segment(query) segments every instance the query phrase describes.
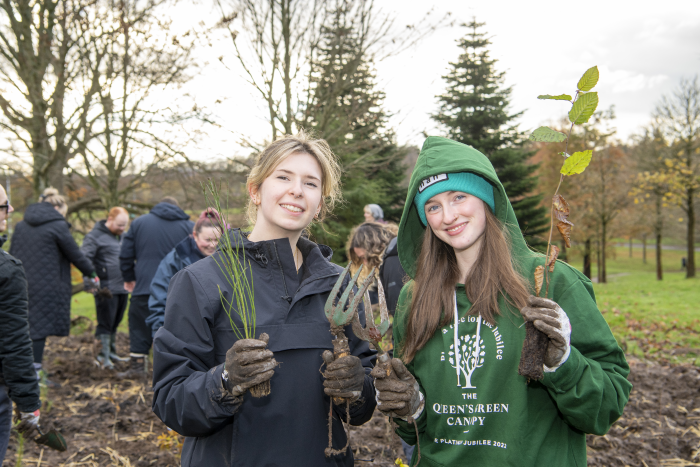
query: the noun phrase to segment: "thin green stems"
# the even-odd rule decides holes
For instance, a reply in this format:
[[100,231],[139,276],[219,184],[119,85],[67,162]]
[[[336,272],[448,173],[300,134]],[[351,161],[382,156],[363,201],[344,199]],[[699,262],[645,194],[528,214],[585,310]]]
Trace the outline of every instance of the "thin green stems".
[[[236,336],[240,339],[248,339],[255,338],[256,318],[252,272],[248,277],[249,263],[245,253],[242,236],[233,237],[229,233],[229,225],[227,221],[228,205],[228,193],[226,193],[224,208],[221,202],[221,184],[217,185],[210,178],[203,187],[207,204],[214,208],[218,213],[215,219],[221,231],[217,251],[214,255],[214,259],[225,278],[228,286],[232,291],[231,299],[227,299],[221,285],[217,284],[222,305],[229,319],[230,324]],[[238,316],[242,325],[242,329],[238,327],[234,319],[234,315]]]

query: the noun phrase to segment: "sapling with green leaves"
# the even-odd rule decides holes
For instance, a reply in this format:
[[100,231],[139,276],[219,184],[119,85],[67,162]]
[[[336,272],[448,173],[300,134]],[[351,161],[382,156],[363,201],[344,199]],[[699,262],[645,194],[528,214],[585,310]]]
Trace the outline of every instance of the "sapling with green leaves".
[[[241,236],[228,235],[229,226],[227,213],[229,212],[228,193],[227,191],[222,205],[222,186],[209,179],[203,186],[204,195],[208,205],[217,211],[216,221],[222,233],[219,239],[218,254],[213,255],[214,260],[221,271],[231,292],[231,297],[227,298],[220,284],[217,284],[221,303],[234,333],[238,339],[256,339],[256,318],[253,281],[252,274],[248,275],[249,266]],[[249,390],[254,397],[262,397],[270,394],[270,380],[254,386]],[[268,334],[264,333],[257,338],[267,343],[269,338]],[[235,315],[240,321],[240,327],[235,320]]]
[[[567,248],[571,248],[571,232],[574,225],[569,219],[570,207],[559,191],[565,178],[582,173],[590,163],[594,151],[590,150],[579,151],[569,154],[569,144],[574,125],[581,125],[589,121],[596,109],[599,101],[597,92],[592,92],[599,79],[599,72],[596,65],[586,71],[578,82],[575,94],[539,95],[538,99],[570,102],[568,117],[571,124],[566,134],[544,126],[538,128],[530,135],[529,139],[536,142],[553,143],[566,143],[564,151],[559,154],[566,158],[560,170],[560,179],[552,199],[550,214],[550,228],[544,264],[537,267],[534,274],[535,292],[539,298],[543,285],[545,289],[544,297],[548,297],[551,275],[555,269],[559,248],[551,243],[555,224]],[[543,376],[543,363],[548,340],[545,334],[537,330],[531,322],[526,322],[526,336],[519,368],[519,373],[531,380],[540,380]]]

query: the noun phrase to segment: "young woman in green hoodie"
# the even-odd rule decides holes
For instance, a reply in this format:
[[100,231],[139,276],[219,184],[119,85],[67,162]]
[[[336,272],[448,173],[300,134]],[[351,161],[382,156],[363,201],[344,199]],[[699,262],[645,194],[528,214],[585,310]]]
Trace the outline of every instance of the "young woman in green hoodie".
[[[590,281],[575,269],[560,261],[551,277],[549,298],[534,298],[532,277],[536,266],[544,264],[544,257],[528,249],[507,196],[489,160],[474,148],[443,138],[429,137],[423,146],[411,179],[407,200],[399,228],[398,246],[401,265],[412,279],[401,292],[394,322],[396,353],[391,372],[374,371],[378,408],[398,422],[397,433],[409,444],[421,443],[421,466],[473,465],[484,466],[586,466],[585,433],[604,434],[622,413],[632,387],[625,377],[630,372],[623,353],[598,309]],[[530,321],[549,337],[543,380],[529,382],[517,373],[525,333],[524,320]],[[415,420],[419,435],[415,434],[411,418]]]

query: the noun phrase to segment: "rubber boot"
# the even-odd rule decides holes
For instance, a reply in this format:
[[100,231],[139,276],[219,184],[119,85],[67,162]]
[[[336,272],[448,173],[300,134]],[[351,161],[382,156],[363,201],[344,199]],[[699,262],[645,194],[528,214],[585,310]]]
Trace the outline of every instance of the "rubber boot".
[[42,363],[32,363],[35,370],[36,376],[37,382],[38,380],[40,386],[45,386],[49,388],[57,388],[61,387],[61,385],[52,381],[48,380],[46,376],[46,372],[42,368]]
[[97,357],[98,362],[102,368],[110,370],[114,368],[114,366],[110,358],[110,334],[101,334],[97,337],[99,337],[102,347],[100,352]]
[[130,366],[129,370],[117,374],[117,378],[130,379],[145,378],[147,374],[145,367],[145,363],[147,360],[147,356],[139,354],[131,354],[130,362]]
[[121,357],[117,354],[116,347],[116,333],[112,333],[110,337],[110,353],[109,355],[111,360],[114,361],[122,362],[126,362],[130,360],[129,358]]

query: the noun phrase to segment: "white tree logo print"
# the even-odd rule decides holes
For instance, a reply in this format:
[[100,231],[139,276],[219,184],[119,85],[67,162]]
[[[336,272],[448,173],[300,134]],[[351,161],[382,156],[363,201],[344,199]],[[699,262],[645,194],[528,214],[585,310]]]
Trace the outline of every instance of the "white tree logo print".
[[[470,388],[477,388],[471,384],[471,378],[475,370],[483,365],[485,353],[485,348],[480,334],[481,318],[478,316],[476,335],[471,335],[459,336],[457,326],[454,329],[454,343],[450,346],[449,357],[448,361],[457,372],[457,385],[465,389]],[[464,385],[461,384],[461,379],[464,375]]]

